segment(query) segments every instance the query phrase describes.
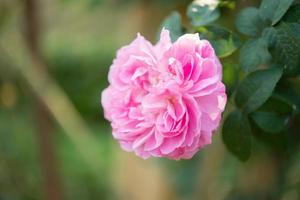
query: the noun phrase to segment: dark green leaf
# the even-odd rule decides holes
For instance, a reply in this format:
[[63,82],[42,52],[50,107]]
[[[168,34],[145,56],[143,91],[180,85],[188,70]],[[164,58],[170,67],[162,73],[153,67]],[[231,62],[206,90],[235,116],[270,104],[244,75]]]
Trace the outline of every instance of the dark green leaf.
[[174,11],[164,20],[161,26],[169,30],[170,31],[170,35],[171,39],[173,42],[177,40],[183,33],[183,29],[181,23],[181,17],[179,13]]
[[280,96],[282,95],[279,95],[277,89],[279,88],[277,87],[270,98],[259,108],[259,110],[264,111],[271,112],[275,112],[281,115],[292,115],[292,114],[294,111],[293,104],[292,104],[285,99]]
[[255,36],[259,34],[266,25],[260,17],[259,14],[258,9],[254,7],[250,7],[243,9],[238,15],[236,18],[236,22],[235,22],[237,30],[242,33],[249,36]]
[[289,8],[293,2],[295,0],[263,0],[260,6],[259,11],[260,16],[264,19],[270,20],[272,23],[272,25],[275,25],[283,16]]
[[282,131],[285,127],[286,126],[288,121],[288,117],[286,116],[281,116],[278,114],[274,112],[256,111],[258,112],[254,112],[251,116],[255,123],[264,131],[270,133],[278,133]]
[[[299,92],[296,91],[293,86],[293,83],[289,82],[286,84],[281,84],[280,87],[276,88],[276,90],[274,94],[274,97],[289,105],[293,111],[297,114],[300,114],[300,96]],[[281,107],[283,107],[282,105]]]
[[287,24],[289,27],[293,35],[293,36],[297,38],[297,40],[300,40],[300,24],[298,23],[287,23]]
[[259,70],[254,72],[250,74],[242,81],[237,90],[235,98],[236,105],[240,108],[246,113],[252,112],[259,108],[271,95],[277,83],[282,75],[282,69],[278,68],[269,68],[271,69]]
[[218,57],[223,58],[231,55],[240,45],[240,40],[238,36],[230,31],[222,27],[212,26],[207,26],[206,28],[206,32],[203,36],[210,41],[214,48],[218,56]]
[[190,4],[187,10],[187,15],[190,21],[193,26],[198,27],[202,26],[207,25],[212,22],[218,19],[220,15],[220,12],[218,8],[214,9],[209,8],[211,7],[205,6],[201,6],[197,4],[193,3],[191,4]]
[[276,152],[276,155],[285,154],[289,146],[288,141],[289,136],[284,132],[288,129],[284,129],[284,130],[280,132],[275,134],[273,133],[269,133],[265,131],[264,131],[254,122],[252,123],[251,124],[251,128],[253,135],[257,141],[261,142],[268,147],[272,149],[272,151]]
[[274,45],[276,37],[276,29],[273,27],[268,27],[264,29],[262,33],[262,34],[263,41],[264,39],[266,43],[267,41],[267,47],[269,47],[273,45]]
[[242,161],[244,161],[248,160],[251,154],[251,143],[252,145],[251,129],[247,117],[243,115],[240,111],[237,110],[229,114],[224,123],[222,131],[222,135],[223,141],[229,151]]
[[225,59],[222,61],[223,69],[223,73],[222,80],[226,86],[226,90],[227,98],[229,99],[234,91],[235,91],[238,81],[238,68],[236,62],[233,61],[233,59]]
[[293,22],[298,23],[300,23],[300,4],[295,4],[297,5],[292,6],[287,12],[283,18],[283,21],[293,23]]
[[211,43],[215,50],[218,57],[220,58],[224,58],[229,56],[235,52],[238,47],[237,43],[235,43],[234,38],[230,37],[228,40],[224,39],[216,40],[211,40]]
[[299,29],[300,31],[300,25],[298,24],[292,23],[294,24],[281,23],[277,28],[276,26],[275,37],[274,41],[270,49],[270,51],[275,61],[283,66],[284,66],[284,73],[288,75],[298,75],[300,72],[300,34]]
[[263,38],[259,38],[257,39],[252,39],[247,41],[242,47],[240,51],[240,55],[239,60],[241,67],[245,72],[250,72],[256,70],[260,65],[269,63],[272,57],[268,50],[268,42]]

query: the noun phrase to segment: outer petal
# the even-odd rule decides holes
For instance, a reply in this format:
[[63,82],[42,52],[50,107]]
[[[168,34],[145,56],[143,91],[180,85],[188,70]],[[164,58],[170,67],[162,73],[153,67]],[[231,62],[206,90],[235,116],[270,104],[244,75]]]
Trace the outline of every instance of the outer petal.
[[169,33],[169,31],[167,29],[163,28],[160,35],[160,39],[156,45],[155,47],[155,51],[158,59],[161,59],[166,51],[169,50],[169,49],[172,45],[171,39]]

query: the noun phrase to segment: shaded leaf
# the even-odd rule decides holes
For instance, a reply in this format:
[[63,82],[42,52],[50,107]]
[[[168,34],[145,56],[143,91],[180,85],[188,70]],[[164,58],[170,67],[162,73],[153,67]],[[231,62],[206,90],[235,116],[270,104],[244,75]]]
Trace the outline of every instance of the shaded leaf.
[[260,65],[269,63],[272,57],[268,50],[268,43],[265,39],[261,38],[257,38],[259,39],[252,39],[247,41],[242,47],[240,51],[239,61],[241,66],[242,70],[246,72],[250,72],[256,70],[259,66]]
[[[290,109],[296,113],[294,114],[300,114],[300,96],[299,92],[296,91],[293,86],[293,83],[288,82],[287,84],[281,84],[280,87],[276,88],[276,90],[274,94],[274,97],[289,105],[292,108]],[[283,107],[283,105],[280,106]]]
[[211,7],[205,6],[201,6],[197,4],[193,3],[191,4],[190,4],[187,10],[187,15],[192,25],[196,27],[207,25],[212,22],[218,19],[220,15],[220,12],[218,8],[214,9],[209,8]]
[[254,112],[251,116],[254,121],[262,130],[267,132],[270,133],[278,133],[282,131],[285,127],[286,126],[288,121],[288,117],[286,116],[281,116],[278,114],[274,112],[256,111],[258,112]]
[[266,25],[261,18],[260,18],[258,9],[254,7],[249,7],[244,9],[238,14],[238,15],[236,18],[235,24],[238,31],[246,35],[251,36],[255,36],[259,34]]
[[252,119],[250,123],[251,124],[251,128],[253,135],[257,141],[261,142],[268,147],[272,149],[272,151],[276,152],[277,155],[281,155],[286,153],[289,145],[288,142],[288,136],[285,132],[284,133],[285,129],[284,130],[280,132],[275,134],[273,133],[269,133],[265,131],[263,131]]
[[300,23],[300,4],[295,4],[297,5],[292,6],[287,12],[283,18],[283,21],[293,23],[293,22],[296,23]]
[[224,123],[222,131],[222,135],[223,141],[229,151],[236,156],[239,160],[244,161],[248,160],[251,154],[251,142],[252,144],[251,130],[249,122],[246,116],[243,115],[240,111],[236,110],[229,114]]
[[298,23],[288,23],[288,25],[290,28],[293,34],[297,39],[299,42],[300,36],[300,24]]
[[275,61],[283,66],[284,66],[284,73],[288,75],[296,75],[300,73],[300,38],[300,25],[295,23],[291,24],[285,23],[281,23],[275,30],[275,38],[270,48],[270,51]]
[[206,28],[206,32],[203,36],[210,41],[215,50],[218,57],[223,58],[229,56],[236,51],[240,44],[241,43],[239,37],[235,34],[228,30],[222,27],[216,26],[207,26]]
[[259,11],[260,16],[264,19],[270,20],[272,23],[272,25],[275,25],[283,16],[287,11],[293,2],[295,0],[263,0],[260,6]]
[[254,72],[248,75],[240,84],[237,89],[235,100],[237,106],[242,109],[245,113],[249,113],[254,111],[260,107],[265,102],[266,102],[271,95],[277,83],[282,75],[282,69],[278,68],[269,68],[271,69],[259,70]]
[[262,33],[262,37],[264,41],[265,40],[266,43],[267,41],[267,47],[269,47],[273,45],[274,45],[276,38],[276,29],[273,27],[268,27],[264,29]]
[[227,98],[229,99],[234,91],[235,91],[238,81],[238,67],[236,66],[237,64],[231,59],[225,59],[222,61],[223,69],[223,73],[222,80],[226,86],[226,90]]
[[171,39],[173,42],[177,40],[183,33],[183,29],[181,23],[181,17],[179,13],[175,11],[174,11],[164,20],[161,26],[161,28],[164,27],[169,30]]
[[282,96],[278,94],[277,87],[270,98],[259,108],[259,110],[264,111],[271,112],[275,112],[281,115],[292,115],[292,114],[294,111],[293,105],[285,99]]

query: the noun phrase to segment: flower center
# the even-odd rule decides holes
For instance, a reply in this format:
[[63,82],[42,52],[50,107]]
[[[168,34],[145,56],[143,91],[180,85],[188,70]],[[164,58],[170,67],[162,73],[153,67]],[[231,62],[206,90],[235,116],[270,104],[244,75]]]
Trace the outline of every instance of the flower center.
[[151,77],[149,78],[151,85],[155,85],[154,86],[158,84],[160,80],[161,79],[157,76],[153,76],[155,77]]

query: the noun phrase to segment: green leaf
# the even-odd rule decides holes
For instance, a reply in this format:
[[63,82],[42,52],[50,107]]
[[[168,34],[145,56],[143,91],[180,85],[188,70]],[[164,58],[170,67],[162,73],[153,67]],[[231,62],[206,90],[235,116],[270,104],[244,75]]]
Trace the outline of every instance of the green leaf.
[[218,6],[221,7],[223,7],[234,10],[236,7],[236,2],[232,1],[228,1],[227,0],[223,1],[220,1]]
[[229,99],[234,91],[235,91],[238,81],[238,68],[236,65],[236,64],[233,59],[226,59],[222,61],[223,69],[223,73],[222,80],[226,86],[226,90],[227,98]]
[[238,31],[248,36],[254,36],[259,35],[262,30],[266,25],[264,21],[260,18],[259,13],[257,8],[253,7],[250,7],[243,9],[238,15],[236,18],[235,24]]
[[286,23],[288,24],[293,35],[299,42],[300,39],[300,24],[298,23]]
[[281,115],[292,115],[295,109],[293,105],[294,104],[292,104],[281,96],[277,91],[279,87],[276,87],[276,88],[272,95],[258,110],[270,112],[275,112]]
[[285,23],[281,23],[275,30],[275,38],[273,43],[270,49],[272,56],[276,62],[276,63],[280,64],[285,67],[284,68],[284,74],[292,76],[300,74],[300,25],[295,23],[291,24]]
[[300,23],[300,4],[295,4],[297,5],[292,6],[287,12],[283,18],[283,21],[293,23],[293,22],[296,23]]
[[240,111],[236,110],[229,114],[224,123],[222,131],[222,135],[223,141],[229,151],[236,156],[239,160],[244,161],[248,160],[251,154],[252,139],[251,134],[251,130],[249,122],[246,116],[243,115]]
[[241,66],[242,70],[246,72],[250,72],[256,70],[260,65],[269,63],[272,57],[268,50],[268,42],[263,38],[259,38],[257,39],[252,39],[247,41],[242,47],[240,51],[239,61]]
[[[274,94],[274,97],[289,105],[291,108],[295,113],[296,114],[300,114],[300,95],[298,91],[293,87],[295,85],[291,82],[287,82],[286,84],[281,84],[280,87],[276,88],[276,90]],[[280,107],[282,108],[283,106],[281,105]]]
[[259,127],[257,126],[255,122],[251,124],[251,128],[253,135],[255,138],[257,140],[268,147],[269,148],[273,149],[271,150],[273,151],[280,154],[285,154],[287,151],[290,145],[288,141],[288,138],[290,138],[289,134],[286,134],[287,129],[284,129],[284,130],[280,132],[275,134],[273,133],[269,133],[265,131],[264,131]]
[[275,25],[283,16],[289,8],[293,2],[295,0],[263,0],[260,6],[259,11],[260,16],[264,19],[269,20],[272,22],[272,25]]
[[260,107],[265,102],[266,102],[271,95],[277,83],[282,75],[282,69],[278,68],[269,68],[271,69],[259,70],[249,74],[240,84],[237,89],[235,99],[236,105],[240,108],[246,113],[250,113],[254,111]]
[[173,42],[177,40],[182,34],[183,36],[183,29],[181,23],[181,17],[179,13],[175,11],[174,11],[164,20],[161,26],[161,28],[163,27],[169,30],[171,39]]
[[229,56],[236,51],[240,44],[241,43],[239,37],[235,34],[228,30],[222,27],[216,26],[207,26],[206,28],[206,32],[204,33],[203,37],[209,40],[214,48],[218,57],[223,58]]
[[231,55],[237,50],[238,46],[236,42],[235,42],[233,37],[231,37],[227,40],[225,39],[215,40],[211,40],[211,43],[215,50],[217,55],[219,58],[223,58],[227,57]]
[[267,43],[267,47],[270,48],[268,47],[273,46],[276,38],[276,29],[273,27],[268,27],[264,29],[262,33],[262,34],[263,41],[264,39]]
[[198,27],[202,26],[207,25],[218,19],[220,15],[220,12],[218,8],[214,9],[209,8],[211,7],[205,6],[201,6],[197,4],[193,3],[191,4],[190,4],[187,10],[187,15],[190,21],[193,26]]
[[281,116],[278,114],[274,112],[256,111],[258,112],[254,112],[251,116],[255,123],[264,131],[270,133],[278,133],[282,131],[285,127],[286,126],[288,121],[288,117],[286,116]]

